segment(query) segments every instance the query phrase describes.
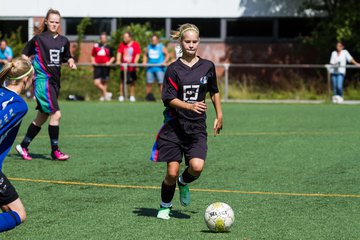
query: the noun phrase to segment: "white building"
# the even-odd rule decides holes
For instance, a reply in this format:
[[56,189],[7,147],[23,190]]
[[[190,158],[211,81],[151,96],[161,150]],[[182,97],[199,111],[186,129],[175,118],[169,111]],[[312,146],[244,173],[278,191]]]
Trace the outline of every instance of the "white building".
[[[154,29],[165,29],[166,38],[172,29],[176,29],[178,25],[187,22],[195,23],[200,29],[202,42],[215,46],[215,50],[220,47],[221,51],[225,51],[225,43],[256,43],[261,44],[294,42],[297,37],[309,34],[313,28],[314,13],[306,10],[300,11],[303,0],[185,0],[181,1],[165,0],[69,0],[1,0],[0,15],[0,33],[8,33],[22,26],[22,36],[24,40],[31,38],[33,33],[34,27],[39,25],[41,20],[49,8],[59,10],[62,16],[62,32],[71,40],[76,40],[76,27],[83,17],[90,17],[92,25],[87,28],[85,40],[90,41],[96,40],[99,34],[104,31],[110,33],[116,30],[119,26],[131,23],[142,23],[149,22]],[[219,55],[214,60],[221,59]]]

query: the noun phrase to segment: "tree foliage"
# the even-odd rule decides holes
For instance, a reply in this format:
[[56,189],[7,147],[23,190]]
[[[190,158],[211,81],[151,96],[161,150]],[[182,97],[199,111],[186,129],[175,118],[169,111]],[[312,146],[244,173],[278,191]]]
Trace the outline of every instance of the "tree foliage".
[[[160,38],[165,35],[163,30],[155,30],[151,29],[150,23],[146,23],[144,24],[131,24],[127,26],[123,26],[118,29],[117,31],[112,33],[112,36],[110,44],[113,48],[115,50],[117,50],[119,45],[122,40],[122,35],[126,32],[131,32],[133,36],[133,40],[138,41],[142,49],[142,53],[141,56],[142,56],[145,49],[149,43],[152,35],[155,34]],[[162,41],[166,46],[167,42],[168,41]]]
[[85,35],[86,28],[91,25],[91,22],[89,17],[86,17],[81,20],[81,21],[77,26],[77,45],[76,49],[74,53],[74,59],[77,61],[79,59],[81,52],[81,43],[83,42]]
[[0,34],[0,39],[5,39],[8,44],[8,46],[12,48],[14,55],[14,57],[18,57],[21,56],[23,48],[24,48],[25,44],[22,40],[21,35],[21,27],[19,27],[16,31],[12,32],[11,33],[10,35],[4,34],[6,35],[2,35],[1,31]]
[[334,48],[336,41],[343,41],[348,49],[355,55],[360,56],[360,32],[358,31],[360,24],[360,0],[304,0],[304,8],[314,12],[326,15],[318,24],[311,36],[305,39],[305,42],[318,46],[319,50],[322,50],[320,54],[322,61],[328,58],[329,51]]

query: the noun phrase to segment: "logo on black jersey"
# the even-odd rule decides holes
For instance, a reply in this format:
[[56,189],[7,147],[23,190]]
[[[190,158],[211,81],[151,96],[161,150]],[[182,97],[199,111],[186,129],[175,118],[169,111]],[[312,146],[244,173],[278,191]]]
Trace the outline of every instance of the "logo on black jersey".
[[60,64],[60,50],[54,49],[50,49],[49,51],[50,59],[50,63],[53,64]]
[[183,88],[184,92],[183,93],[183,100],[186,102],[193,102],[197,101],[199,92],[200,85],[184,85]]
[[200,78],[200,83],[203,84],[207,84],[208,78],[207,76],[204,76]]

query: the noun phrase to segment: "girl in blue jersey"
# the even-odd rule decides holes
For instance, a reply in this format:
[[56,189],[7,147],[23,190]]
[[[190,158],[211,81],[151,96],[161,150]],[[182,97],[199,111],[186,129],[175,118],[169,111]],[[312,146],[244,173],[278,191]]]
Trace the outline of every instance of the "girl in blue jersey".
[[20,92],[27,89],[31,86],[34,74],[34,70],[30,62],[24,59],[15,59],[11,62],[6,64],[0,73],[0,101],[0,185],[0,208],[4,212],[0,214],[0,232],[6,231],[11,229],[22,223],[26,217],[25,209],[15,189],[3,173],[2,168],[3,162],[15,139],[19,129],[22,120],[28,109],[27,105],[19,95]]
[[[207,106],[205,101],[208,91],[216,113],[216,116],[213,127],[214,133],[216,136],[222,128],[222,111],[214,64],[210,61],[202,58],[197,55],[197,48],[200,40],[198,28],[192,24],[185,24],[180,26],[179,30],[174,32],[172,36],[173,40],[178,40],[182,51],[182,56],[167,67],[163,83],[162,99],[166,108],[164,112],[165,119],[163,126],[159,132],[155,143],[153,149],[151,160],[161,162],[167,162],[167,168],[166,174],[161,186],[161,202],[157,217],[166,220],[170,219],[170,213],[172,205],[172,200],[175,192],[176,184],[179,188],[181,205],[186,206],[190,204],[190,193],[188,184],[198,179],[205,165],[207,150],[206,114]],[[180,165],[184,157],[186,168],[179,176]]]
[[28,148],[31,142],[37,135],[40,131],[43,124],[49,119],[48,131],[51,145],[51,155],[53,159],[62,161],[67,160],[70,156],[60,151],[58,144],[59,138],[61,113],[58,102],[58,98],[60,87],[61,67],[62,63],[67,63],[71,69],[77,69],[70,52],[68,39],[58,33],[61,19],[60,13],[56,10],[50,9],[47,13],[43,24],[41,28],[41,33],[37,34],[28,42],[23,50],[23,57],[33,59],[33,64],[35,72],[34,87],[34,92],[37,103],[38,112],[36,117],[30,125],[22,142],[16,146],[17,152],[21,155],[24,160],[33,160],[28,152]]

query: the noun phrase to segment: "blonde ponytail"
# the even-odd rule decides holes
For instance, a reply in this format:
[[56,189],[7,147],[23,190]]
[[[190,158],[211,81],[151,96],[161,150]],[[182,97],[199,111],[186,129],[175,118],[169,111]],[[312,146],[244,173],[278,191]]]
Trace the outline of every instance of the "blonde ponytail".
[[6,64],[5,65],[0,73],[0,85],[2,86],[5,81],[7,85],[15,85],[19,84],[24,77],[29,76],[33,77],[34,71],[33,67],[31,63],[31,62],[23,58],[14,58],[13,61]]

